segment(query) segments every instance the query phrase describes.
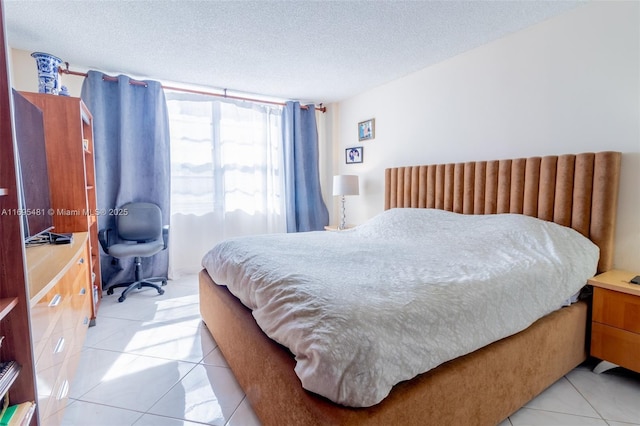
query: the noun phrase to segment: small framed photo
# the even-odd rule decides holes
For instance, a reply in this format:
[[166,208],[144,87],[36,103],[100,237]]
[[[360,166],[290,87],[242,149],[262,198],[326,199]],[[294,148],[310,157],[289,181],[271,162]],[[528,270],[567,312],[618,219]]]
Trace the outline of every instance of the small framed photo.
[[358,123],[358,140],[360,141],[367,140],[375,138],[375,120],[374,118],[364,121]]
[[350,148],[345,149],[345,158],[346,164],[362,163],[363,161],[363,147],[354,147]]

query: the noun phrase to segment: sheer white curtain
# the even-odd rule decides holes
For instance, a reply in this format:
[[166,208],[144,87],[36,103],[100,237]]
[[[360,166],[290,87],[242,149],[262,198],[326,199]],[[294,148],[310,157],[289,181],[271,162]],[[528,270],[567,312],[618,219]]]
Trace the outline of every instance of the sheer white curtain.
[[253,234],[285,232],[286,226],[283,191],[284,185],[281,120],[281,108],[209,97],[167,92],[171,138],[171,220],[169,252],[169,273],[171,277],[199,271],[201,258],[213,245],[224,238]]

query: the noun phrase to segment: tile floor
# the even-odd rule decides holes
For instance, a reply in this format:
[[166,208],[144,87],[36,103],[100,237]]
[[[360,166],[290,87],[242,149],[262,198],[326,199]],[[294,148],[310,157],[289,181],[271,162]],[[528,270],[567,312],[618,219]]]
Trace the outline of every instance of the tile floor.
[[[144,290],[133,294],[123,303],[118,303],[116,295],[104,296],[96,327],[89,328],[78,371],[70,389],[70,401],[64,413],[63,425],[104,426],[187,426],[210,425],[251,426],[260,424],[234,377],[199,317],[197,275],[169,282],[162,297],[153,290]],[[619,426],[640,425],[640,375],[618,368],[599,375],[593,374],[589,363],[575,369],[505,421],[499,426],[542,425],[600,425]]]

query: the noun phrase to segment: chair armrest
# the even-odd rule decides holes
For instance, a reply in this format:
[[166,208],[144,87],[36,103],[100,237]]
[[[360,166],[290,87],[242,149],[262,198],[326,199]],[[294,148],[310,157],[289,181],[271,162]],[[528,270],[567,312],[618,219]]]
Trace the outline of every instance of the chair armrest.
[[99,242],[103,250],[106,254],[109,254],[109,234],[111,230],[111,228],[105,228],[107,229],[103,229],[98,232],[98,236]]
[[169,225],[165,225],[162,229],[162,234],[164,246],[163,249],[166,249],[168,246],[169,229]]

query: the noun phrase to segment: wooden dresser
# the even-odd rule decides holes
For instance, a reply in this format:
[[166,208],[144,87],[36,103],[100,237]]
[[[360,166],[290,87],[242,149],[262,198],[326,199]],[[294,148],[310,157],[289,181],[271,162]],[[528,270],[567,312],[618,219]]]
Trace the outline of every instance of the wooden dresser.
[[594,287],[591,344],[591,355],[605,361],[640,373],[640,285],[628,283],[637,273],[615,270],[610,270],[591,279],[587,282]]
[[97,206],[95,163],[93,152],[93,118],[85,104],[78,98],[26,92],[20,92],[26,99],[42,111],[45,136],[45,140],[54,228],[53,232],[59,233],[88,232],[90,256],[87,260],[89,262],[93,280],[92,296],[93,302],[91,320],[95,323],[102,293],[101,276],[99,258],[98,224],[97,217],[99,213]]
[[91,316],[92,308],[90,258],[88,232],[74,233],[72,244],[58,245],[44,245],[26,248],[26,252],[31,311],[31,324],[40,417],[41,423],[49,425],[60,424],[68,396],[69,386],[75,373]]

